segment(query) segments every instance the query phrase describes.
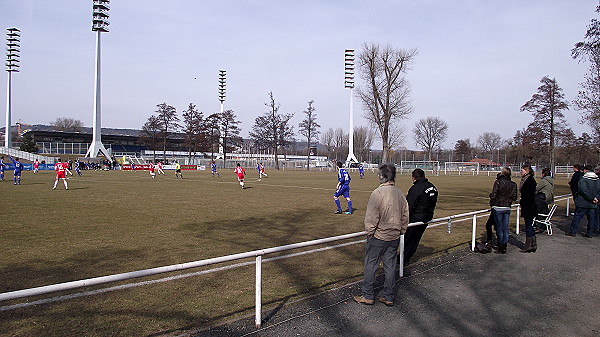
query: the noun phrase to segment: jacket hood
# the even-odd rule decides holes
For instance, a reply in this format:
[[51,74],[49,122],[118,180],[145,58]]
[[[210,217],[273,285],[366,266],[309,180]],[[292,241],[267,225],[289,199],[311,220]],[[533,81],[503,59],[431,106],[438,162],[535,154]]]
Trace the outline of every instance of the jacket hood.
[[593,180],[598,180],[598,176],[593,172],[591,171],[587,171],[583,176],[583,178]]
[[546,176],[541,179],[547,180],[550,184],[554,185],[554,180],[556,180],[552,177],[550,176]]

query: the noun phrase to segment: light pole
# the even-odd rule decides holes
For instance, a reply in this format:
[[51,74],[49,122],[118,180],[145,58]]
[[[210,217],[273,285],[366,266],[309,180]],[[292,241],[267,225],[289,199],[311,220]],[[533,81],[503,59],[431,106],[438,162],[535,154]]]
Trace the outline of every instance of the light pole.
[[[226,70],[219,70],[219,74],[218,83],[219,81],[218,90],[218,98],[220,102],[220,109],[221,117],[223,116],[224,108],[224,103],[226,95]],[[220,139],[219,146],[219,153],[224,155],[224,148],[225,144],[223,143],[224,139],[222,136],[223,135],[222,124],[219,127],[220,136],[219,134],[219,138]],[[225,164],[226,158],[223,158]]]
[[110,0],[93,0],[93,10],[92,31],[96,32],[96,45],[95,68],[95,90],[93,116],[93,134],[92,141],[85,157],[96,158],[99,151],[109,160],[111,160],[109,153],[103,145],[101,139],[101,32],[108,32],[109,4]]
[[352,162],[358,162],[354,154],[353,149],[353,100],[354,76],[354,49],[345,49],[345,79],[344,84],[345,88],[350,89],[350,98],[349,135],[349,149],[348,156],[346,161],[348,166]]
[[8,74],[7,85],[6,115],[5,142],[5,147],[10,149],[12,145],[11,118],[11,96],[12,72],[19,72],[20,42],[20,29],[14,28],[7,28],[7,39],[6,70]]

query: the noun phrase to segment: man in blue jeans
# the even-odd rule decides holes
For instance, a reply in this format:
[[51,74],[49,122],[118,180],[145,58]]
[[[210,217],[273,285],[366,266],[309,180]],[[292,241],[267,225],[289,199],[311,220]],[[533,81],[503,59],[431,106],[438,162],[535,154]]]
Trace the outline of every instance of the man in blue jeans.
[[598,206],[598,200],[596,196],[598,195],[600,188],[600,182],[591,165],[585,165],[583,169],[584,173],[583,177],[578,181],[578,188],[575,200],[575,207],[576,205],[575,215],[572,221],[569,232],[564,233],[569,236],[575,236],[579,230],[580,223],[583,217],[587,215],[588,224],[587,227],[587,232],[583,236],[588,238],[592,238],[594,229],[596,225],[596,214]]
[[409,209],[407,200],[402,191],[395,186],[396,169],[394,165],[384,163],[379,169],[380,186],[372,192],[368,202],[365,218],[365,230],[367,234],[367,240],[364,261],[364,280],[361,287],[361,296],[354,296],[354,300],[358,303],[369,305],[374,304],[375,294],[374,290],[375,274],[381,259],[383,262],[385,278],[383,296],[379,297],[379,301],[387,306],[393,306],[395,295],[394,287],[395,283],[395,271],[397,264],[397,251],[399,244],[400,236],[405,233],[409,222]]

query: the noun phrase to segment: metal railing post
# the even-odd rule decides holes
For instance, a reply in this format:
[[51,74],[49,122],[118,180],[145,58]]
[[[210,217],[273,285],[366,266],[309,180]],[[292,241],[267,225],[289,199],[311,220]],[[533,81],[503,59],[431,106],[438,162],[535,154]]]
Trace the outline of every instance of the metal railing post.
[[570,213],[570,197],[567,197],[566,202],[566,216],[568,217]]
[[451,233],[452,229],[452,217],[449,217],[447,225],[447,232],[450,233]]
[[262,255],[258,255],[256,258],[256,271],[255,300],[255,320],[256,328],[260,328],[262,323],[261,311],[262,307],[261,301],[262,287]]
[[516,233],[518,236],[520,229],[520,205],[517,206],[516,223]]
[[477,216],[473,214],[472,229],[473,230],[472,235],[471,250],[474,251],[475,251],[476,238],[476,234]]
[[404,248],[405,244],[404,239],[405,235],[401,235],[400,239],[399,248],[399,276],[400,278],[403,277],[403,272],[404,264],[403,259],[404,261]]

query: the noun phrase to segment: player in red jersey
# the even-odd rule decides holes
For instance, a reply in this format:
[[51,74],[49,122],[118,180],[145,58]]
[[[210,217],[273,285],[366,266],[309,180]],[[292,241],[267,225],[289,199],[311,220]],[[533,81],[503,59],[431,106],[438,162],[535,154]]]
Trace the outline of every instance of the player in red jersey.
[[159,174],[160,176],[160,174],[164,175],[165,174],[163,170],[163,165],[161,161],[158,161],[157,164],[157,174]]
[[34,162],[33,163],[33,172],[34,174],[38,172],[39,168],[39,164],[40,164],[37,158],[36,158]]
[[154,179],[156,174],[155,175],[155,170],[158,166],[158,164],[156,164],[150,163],[150,169],[149,167],[150,172],[150,176]]
[[53,189],[56,189],[57,185],[59,179],[62,179],[66,190],[68,190],[68,184],[66,180],[66,174],[67,172],[72,174],[68,169],[68,163],[66,162],[62,163],[60,158],[59,157],[58,163],[55,164],[55,171],[57,172],[55,181]]
[[236,167],[234,170],[234,172],[238,177],[239,184],[241,185],[242,189],[244,189],[244,180],[246,172],[245,171],[243,167],[241,167],[240,163],[237,163]]

